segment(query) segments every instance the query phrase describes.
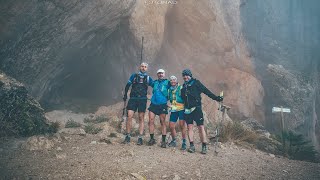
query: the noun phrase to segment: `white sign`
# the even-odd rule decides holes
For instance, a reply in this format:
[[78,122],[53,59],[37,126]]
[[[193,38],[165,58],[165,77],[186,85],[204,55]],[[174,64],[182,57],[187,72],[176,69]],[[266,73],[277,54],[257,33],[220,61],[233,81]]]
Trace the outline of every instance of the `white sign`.
[[[279,107],[273,107],[272,109],[272,113],[279,112],[281,112],[281,108]],[[291,112],[289,108],[282,108],[282,112],[290,113]]]

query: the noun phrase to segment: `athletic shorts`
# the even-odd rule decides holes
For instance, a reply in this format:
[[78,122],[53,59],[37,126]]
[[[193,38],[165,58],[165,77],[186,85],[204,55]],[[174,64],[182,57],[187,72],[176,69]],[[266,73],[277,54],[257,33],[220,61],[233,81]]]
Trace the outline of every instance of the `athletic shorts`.
[[138,109],[138,112],[145,112],[146,110],[147,99],[129,99],[127,106],[127,110],[133,110],[135,113]]
[[164,114],[168,114],[167,108],[167,104],[156,105],[151,103],[148,109],[150,111],[157,115]]
[[187,124],[190,125],[188,124],[193,124],[193,121],[195,121],[198,127],[199,126],[204,124],[203,113],[201,107],[196,107],[194,111],[193,111],[189,114],[185,114],[185,119]]
[[177,122],[178,118],[180,120],[184,120],[184,115],[185,117],[184,110],[180,110],[182,111],[171,112],[170,117],[170,122]]

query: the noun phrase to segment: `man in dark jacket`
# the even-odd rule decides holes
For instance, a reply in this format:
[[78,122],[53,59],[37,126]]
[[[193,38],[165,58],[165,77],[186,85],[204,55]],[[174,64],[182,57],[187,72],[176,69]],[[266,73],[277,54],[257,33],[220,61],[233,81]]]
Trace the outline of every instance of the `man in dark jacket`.
[[145,63],[141,63],[139,73],[133,73],[130,77],[125,87],[125,90],[123,100],[126,101],[127,99],[127,93],[130,87],[131,86],[132,86],[130,94],[130,98],[127,105],[128,115],[126,126],[126,131],[127,133],[125,139],[123,143],[130,143],[131,132],[132,122],[132,118],[135,112],[138,110],[139,118],[139,133],[137,145],[142,145],[143,143],[142,137],[144,128],[144,115],[146,110],[147,98],[147,94],[148,86],[152,86],[153,82],[152,78],[145,73],[147,72],[148,64],[144,62]]
[[217,96],[215,95],[209,90],[198,80],[193,78],[192,75],[191,71],[188,69],[184,69],[186,70],[183,70],[182,74],[184,81],[183,87],[181,90],[181,95],[184,101],[185,109],[185,119],[188,126],[188,133],[190,145],[188,152],[194,153],[195,151],[195,147],[193,141],[193,122],[195,121],[198,127],[201,143],[202,141],[202,149],[201,153],[206,155],[207,150],[206,143],[207,145],[206,131],[205,133],[203,114],[201,104],[201,93],[205,94],[212,99],[217,101],[219,102],[223,100],[223,97]]

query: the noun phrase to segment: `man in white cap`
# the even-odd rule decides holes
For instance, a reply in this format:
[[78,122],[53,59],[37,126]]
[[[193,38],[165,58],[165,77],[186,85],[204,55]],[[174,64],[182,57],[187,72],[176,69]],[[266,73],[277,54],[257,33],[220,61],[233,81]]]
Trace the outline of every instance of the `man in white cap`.
[[162,139],[161,146],[162,148],[166,148],[166,141],[165,143],[166,137],[166,123],[165,125],[166,114],[168,114],[167,109],[168,93],[168,89],[170,86],[170,81],[166,79],[165,78],[165,72],[162,68],[157,71],[157,75],[158,79],[154,81],[152,86],[153,88],[153,95],[152,95],[150,107],[148,108],[149,112],[149,127],[150,139],[148,143],[148,145],[153,146],[156,142],[156,141],[154,137],[154,131],[155,127],[154,122],[155,116],[158,115],[160,119],[162,134]]
[[132,86],[130,94],[130,98],[127,105],[128,115],[126,126],[126,135],[125,139],[123,143],[127,144],[130,143],[131,132],[132,124],[132,119],[135,112],[138,111],[139,117],[139,133],[137,145],[142,145],[143,141],[142,137],[144,129],[144,115],[146,110],[147,98],[147,94],[148,86],[152,86],[153,82],[153,81],[151,77],[147,75],[148,64],[144,62],[140,64],[140,69],[139,73],[133,73],[130,77],[126,85],[123,100],[126,101],[127,99],[127,93],[130,87],[131,86]]

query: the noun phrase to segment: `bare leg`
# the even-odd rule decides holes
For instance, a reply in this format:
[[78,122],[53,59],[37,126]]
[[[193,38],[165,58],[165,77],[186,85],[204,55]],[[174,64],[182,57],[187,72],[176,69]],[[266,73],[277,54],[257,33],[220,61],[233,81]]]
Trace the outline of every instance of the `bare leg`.
[[176,136],[175,123],[176,122],[169,122],[169,125],[171,132],[172,139],[173,138],[177,137]]
[[139,135],[143,135],[144,127],[144,114],[146,113],[142,112],[139,112]]
[[150,134],[154,134],[154,127],[155,129],[154,125],[155,127],[154,123],[155,115],[153,112],[149,111],[149,132]]
[[185,139],[186,139],[186,130],[187,126],[186,128],[186,122],[183,120],[179,120],[179,123],[182,134],[182,138]]
[[189,142],[193,142],[193,124],[188,124],[188,130]]
[[165,125],[166,114],[161,114],[159,115],[161,124],[162,135],[166,135],[166,123]]
[[206,133],[204,127],[204,125],[202,125],[198,126],[198,127],[200,139],[202,143],[207,143]]
[[130,134],[131,132],[132,122],[132,118],[134,114],[134,111],[132,110],[128,110],[128,116],[126,126],[126,130],[127,134]]

